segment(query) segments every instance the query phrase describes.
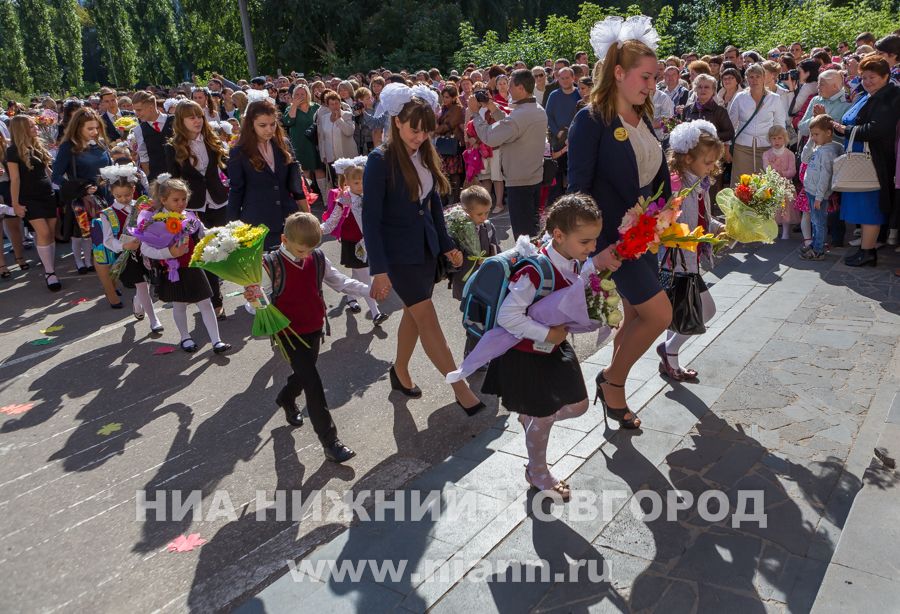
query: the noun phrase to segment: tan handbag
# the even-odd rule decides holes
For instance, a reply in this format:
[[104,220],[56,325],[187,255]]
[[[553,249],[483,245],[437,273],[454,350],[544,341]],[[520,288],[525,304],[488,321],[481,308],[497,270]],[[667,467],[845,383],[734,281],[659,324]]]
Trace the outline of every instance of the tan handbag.
[[852,129],[846,149],[846,153],[836,158],[833,163],[832,190],[836,192],[865,192],[878,190],[881,188],[871,156],[868,143],[864,143],[864,152],[853,152],[852,148],[858,125]]

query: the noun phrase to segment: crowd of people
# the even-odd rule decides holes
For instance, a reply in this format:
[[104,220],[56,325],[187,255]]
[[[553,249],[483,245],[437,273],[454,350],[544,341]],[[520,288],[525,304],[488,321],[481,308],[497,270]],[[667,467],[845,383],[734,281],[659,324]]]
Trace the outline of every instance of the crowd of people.
[[[291,74],[232,81],[216,73],[208,82],[124,92],[105,87],[86,100],[32,99],[30,108],[11,101],[0,123],[0,196],[5,230],[21,275],[0,265],[3,280],[21,281],[32,263],[25,249],[33,239],[48,290],[61,289],[57,244],[69,244],[78,275],[95,273],[110,308],[124,308],[118,284],[134,289],[133,317],[148,320],[153,336],[164,330],[153,309],[154,298],[175,304],[174,317],[184,351],[197,351],[185,318],[188,304],[197,304],[216,353],[231,349],[218,335],[217,321],[226,318],[219,278],[186,265],[206,229],[237,220],[269,227],[263,289],[246,289],[247,300],[265,291],[306,341],[289,352],[294,372],[276,401],[293,425],[303,421],[296,399],[304,392],[309,416],[329,459],[342,463],[354,453],[338,439],[315,364],[325,320],[320,297],[322,283],[348,295],[347,306],[357,313],[364,298],[375,327],[388,319],[378,306],[393,291],[404,304],[390,376],[391,388],[415,399],[421,396],[408,367],[417,342],[444,376],[457,367],[431,299],[436,283],[468,257],[448,235],[444,211],[458,202],[478,228],[483,248],[491,255],[500,249],[488,217],[508,213],[513,236],[545,237],[541,253],[555,273],[553,292],[572,284],[584,267],[611,272],[623,300],[624,320],[616,333],[612,363],[598,375],[596,394],[607,416],[624,428],[639,428],[642,421],[627,408],[625,386],[630,369],[672,322],[672,306],[661,284],[675,271],[699,272],[709,264],[702,254],[687,251],[661,264],[656,254],[622,262],[614,252],[619,222],[640,197],[696,184],[681,212],[684,223],[717,231],[716,193],[770,167],[795,184],[797,197],[778,213],[784,240],[799,232],[801,258],[818,261],[846,240],[859,247],[843,260],[849,266],[877,266],[877,250],[898,244],[900,165],[900,31],[877,39],[867,32],[834,48],[786,44],[764,52],[726,47],[721,55],[656,56],[658,38],[647,17],[601,21],[592,40],[595,62],[584,52],[531,67],[522,62],[439,72],[377,69],[348,76]],[[527,315],[541,285],[541,270],[526,267],[514,273],[497,319],[522,342],[488,366],[483,388],[520,416],[530,454],[525,479],[535,487],[569,497],[569,486],[551,475],[544,456],[553,422],[581,415],[588,407],[587,391],[564,327],[545,327]],[[128,235],[139,196],[147,194],[158,211],[190,214],[197,222],[187,242],[158,250]],[[697,371],[680,366],[678,353],[687,336],[670,331],[656,350],[661,374],[675,381],[697,381]],[[870,151],[868,184],[842,189],[856,177],[836,177],[835,162],[844,152]],[[464,380],[452,384],[457,403],[469,416],[485,406]],[[324,234],[340,240],[342,274],[318,249]],[[709,321],[716,306],[703,288],[703,319]],[[181,261],[180,280],[165,274],[171,261]]]

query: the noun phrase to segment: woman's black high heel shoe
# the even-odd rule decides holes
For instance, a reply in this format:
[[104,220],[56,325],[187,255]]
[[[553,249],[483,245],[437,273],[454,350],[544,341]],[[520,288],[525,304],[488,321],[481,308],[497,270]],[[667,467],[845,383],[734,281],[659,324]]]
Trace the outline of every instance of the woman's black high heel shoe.
[[[624,389],[624,385],[615,384],[608,381],[605,376],[604,372],[600,371],[596,378],[596,388],[595,405],[599,399],[602,405],[604,414],[604,424],[608,429],[607,414],[620,424],[620,428],[631,430],[640,428],[641,421],[627,406],[623,408],[613,408],[608,406],[601,385],[606,384]],[[625,418],[628,413],[632,414],[631,418]]]
[[480,401],[476,404],[470,407],[465,407],[457,398],[456,402],[463,410],[469,417],[471,417],[478,413],[480,410],[486,407],[484,403]]
[[416,399],[422,397],[422,391],[418,386],[414,385],[410,388],[405,387],[400,381],[397,375],[393,365],[392,365],[389,371],[390,383],[393,390],[399,391],[408,397]]

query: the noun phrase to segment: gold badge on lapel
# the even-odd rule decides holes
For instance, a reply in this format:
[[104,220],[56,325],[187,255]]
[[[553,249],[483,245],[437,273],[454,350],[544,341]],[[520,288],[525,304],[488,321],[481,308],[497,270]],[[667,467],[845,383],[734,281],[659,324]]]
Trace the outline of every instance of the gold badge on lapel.
[[626,129],[622,127],[618,127],[614,132],[614,136],[617,141],[623,142],[628,140],[628,133]]

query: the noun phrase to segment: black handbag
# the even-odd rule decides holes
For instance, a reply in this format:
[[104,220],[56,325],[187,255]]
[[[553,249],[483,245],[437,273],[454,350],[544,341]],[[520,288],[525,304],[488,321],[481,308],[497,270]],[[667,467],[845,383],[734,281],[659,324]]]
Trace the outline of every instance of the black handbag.
[[[681,272],[674,270],[675,251],[680,256],[682,268],[686,269],[684,255],[680,249],[667,249],[671,270],[660,270],[660,276],[672,307],[673,316],[669,329],[676,333],[686,335],[699,335],[706,332],[703,314],[701,293],[707,289],[706,285],[699,273]],[[662,264],[665,265],[665,257]]]
[[301,168],[299,161],[295,160],[287,165],[287,177],[288,189],[292,196],[295,200],[306,199],[303,183]]
[[317,143],[317,123],[313,122],[305,131],[305,135],[308,139],[314,143]]
[[442,156],[455,156],[459,154],[460,145],[457,139],[453,137],[444,136],[436,137],[435,144],[435,148],[438,154]]
[[86,192],[87,187],[93,183],[89,180],[77,178],[74,152],[72,151],[70,161],[70,168],[66,178],[60,187],[59,193],[61,204],[64,208],[69,206],[72,202],[84,196]]

